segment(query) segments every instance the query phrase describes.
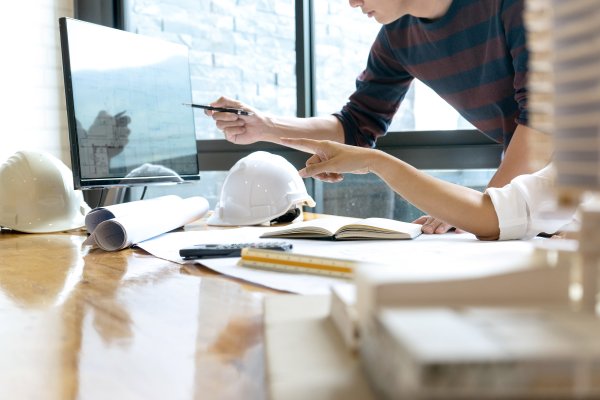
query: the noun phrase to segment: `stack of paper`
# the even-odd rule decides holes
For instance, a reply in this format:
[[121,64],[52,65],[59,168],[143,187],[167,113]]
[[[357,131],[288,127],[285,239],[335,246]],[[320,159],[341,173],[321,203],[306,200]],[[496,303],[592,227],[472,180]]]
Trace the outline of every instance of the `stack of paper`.
[[529,70],[527,78],[527,85],[529,93],[528,101],[529,123],[531,127],[546,134],[542,136],[528,137],[531,141],[528,147],[533,168],[537,170],[542,169],[548,162],[548,155],[552,154],[552,139],[550,135],[553,131],[554,125],[554,78],[554,71],[552,63],[553,45],[552,4],[547,0],[528,0],[525,15],[525,19],[527,26],[527,42],[529,50]]
[[553,0],[554,10],[555,42],[554,63],[554,84],[557,95],[555,99],[555,134],[556,150],[555,159],[558,172],[557,184],[565,190],[600,190],[600,5],[599,1],[573,0],[566,1]]
[[529,33],[527,46],[530,51],[530,70],[529,83],[531,122],[534,127],[552,133],[554,145],[553,161],[556,171],[555,183],[559,208],[579,207],[581,225],[578,230],[579,247],[577,251],[580,281],[577,288],[583,309],[593,312],[598,309],[598,264],[600,260],[600,177],[600,2],[588,0],[527,0],[526,25]]
[[355,355],[347,351],[332,323],[328,318],[329,300],[328,296],[302,296],[281,294],[266,297],[264,301],[265,323],[265,342],[268,389],[268,398],[272,400],[299,400],[303,399],[320,400],[342,399],[347,400],[370,400],[375,398],[372,394]]
[[[413,399],[458,398],[462,399],[503,398],[543,398],[594,397],[600,395],[600,321],[594,313],[572,312],[572,263],[554,262],[548,267],[537,254],[534,258],[540,265],[490,273],[473,271],[462,276],[412,277],[403,275],[401,270],[390,268],[370,269],[359,267],[356,276],[357,295],[356,306],[359,330],[358,346],[361,362],[379,396],[387,399],[408,398]],[[482,266],[487,257],[481,257]]]
[[552,4],[547,0],[528,0],[526,4],[526,12],[524,17],[527,25],[527,41],[529,52],[528,79],[528,107],[529,123],[531,127],[547,135],[534,137],[529,148],[533,168],[542,169],[547,163],[547,156],[552,153],[552,136],[554,125],[554,100],[555,94],[553,82],[554,78],[553,57],[553,41]]
[[600,2],[587,0],[527,0],[528,47],[530,51],[530,71],[529,82],[531,121],[533,127],[552,134],[555,148],[554,161],[557,168],[557,185],[560,193],[559,198],[562,203],[578,204],[583,191],[600,191]]
[[598,398],[600,394],[600,343],[598,339],[600,321],[593,315],[579,315],[571,312],[518,308],[503,309],[491,308],[393,308],[380,311],[361,339],[361,358],[380,398],[390,399],[419,399],[560,398]]

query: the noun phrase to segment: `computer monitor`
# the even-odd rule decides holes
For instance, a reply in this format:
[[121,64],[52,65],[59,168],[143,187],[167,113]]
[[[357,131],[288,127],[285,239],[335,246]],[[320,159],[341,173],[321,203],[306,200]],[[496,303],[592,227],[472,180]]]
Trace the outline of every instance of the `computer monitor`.
[[185,182],[200,179],[192,108],[182,103],[191,103],[191,88],[187,46],[69,18],[60,18],[59,22],[72,166],[75,188],[83,189]]

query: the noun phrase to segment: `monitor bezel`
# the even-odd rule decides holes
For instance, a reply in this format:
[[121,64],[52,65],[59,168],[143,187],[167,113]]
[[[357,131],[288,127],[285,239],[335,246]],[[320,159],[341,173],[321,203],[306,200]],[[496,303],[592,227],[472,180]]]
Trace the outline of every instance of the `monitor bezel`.
[[[79,142],[76,119],[72,77],[70,61],[68,23],[74,23],[89,24],[109,29],[116,29],[68,17],[59,17],[59,28],[64,86],[70,149],[71,165],[74,187],[83,190],[116,187],[130,187],[139,186],[190,183],[201,179],[200,174],[198,157],[196,155],[196,174],[191,174],[177,175],[181,180],[174,181],[172,176],[119,177],[87,178],[82,177],[81,171],[79,149]],[[126,32],[134,35],[134,33]]]

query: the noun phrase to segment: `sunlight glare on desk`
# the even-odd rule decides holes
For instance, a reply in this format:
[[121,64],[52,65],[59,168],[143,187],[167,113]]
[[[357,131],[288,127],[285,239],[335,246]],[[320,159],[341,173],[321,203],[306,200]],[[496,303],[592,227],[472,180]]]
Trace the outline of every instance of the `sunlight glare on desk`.
[[135,250],[108,253],[81,247],[84,235],[75,234],[22,235],[2,232],[0,236],[0,347],[0,398],[27,398],[64,399],[87,398],[152,399],[176,398],[181,399],[206,398],[265,398],[264,378],[261,295],[244,289],[238,284],[197,268],[193,271]]

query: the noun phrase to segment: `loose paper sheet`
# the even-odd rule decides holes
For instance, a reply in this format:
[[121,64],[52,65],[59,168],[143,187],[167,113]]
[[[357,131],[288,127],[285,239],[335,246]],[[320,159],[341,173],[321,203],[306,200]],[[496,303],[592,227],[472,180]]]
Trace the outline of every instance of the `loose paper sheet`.
[[[531,241],[481,242],[470,234],[449,233],[441,235],[423,235],[413,240],[377,240],[342,242],[298,239],[288,240],[294,245],[293,252],[318,256],[335,257],[371,263],[377,263],[396,266],[402,270],[407,279],[420,279],[453,278],[487,275],[527,267],[534,248]],[[181,264],[201,264],[217,272],[271,288],[301,294],[329,294],[331,286],[339,284],[352,284],[350,280],[308,274],[261,270],[238,266],[239,258],[221,258],[185,261],[177,253],[182,247],[203,243],[221,243],[279,241],[275,239],[259,239],[259,235],[272,228],[260,227],[245,227],[223,230],[171,232],[141,243],[137,246],[157,257]]]

